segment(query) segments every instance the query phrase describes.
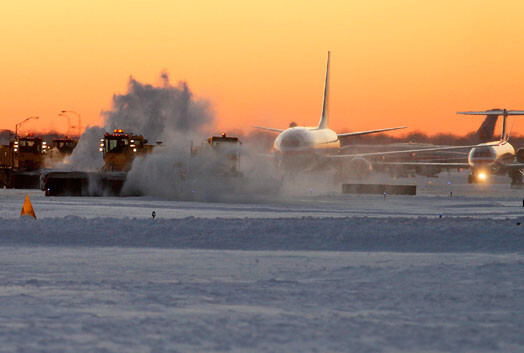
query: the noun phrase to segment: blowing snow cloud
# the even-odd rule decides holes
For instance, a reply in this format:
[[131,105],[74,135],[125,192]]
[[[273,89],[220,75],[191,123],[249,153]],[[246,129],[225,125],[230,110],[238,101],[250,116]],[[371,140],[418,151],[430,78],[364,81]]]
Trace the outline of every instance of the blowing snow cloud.
[[127,93],[113,95],[111,109],[101,113],[104,118],[104,128],[94,127],[87,128],[80,138],[78,146],[66,163],[75,170],[98,170],[103,164],[102,155],[98,152],[99,141],[103,133],[119,129],[142,135],[152,143],[156,141],[161,141],[166,145],[172,145],[199,135],[205,135],[203,131],[213,125],[214,115],[209,102],[195,97],[186,82],[178,82],[176,86],[171,85],[167,73],[161,73],[161,85],[156,86],[139,82],[133,76],[129,80]]
[[180,134],[195,133],[207,126],[212,125],[214,118],[210,105],[207,100],[196,99],[186,83],[181,81],[175,86],[171,86],[167,73],[162,73],[161,77],[162,83],[159,87],[141,83],[131,77],[128,84],[128,92],[124,94],[115,94],[113,97],[112,110],[101,112],[105,119],[105,130],[123,129],[142,134],[151,141],[171,138],[173,133]]

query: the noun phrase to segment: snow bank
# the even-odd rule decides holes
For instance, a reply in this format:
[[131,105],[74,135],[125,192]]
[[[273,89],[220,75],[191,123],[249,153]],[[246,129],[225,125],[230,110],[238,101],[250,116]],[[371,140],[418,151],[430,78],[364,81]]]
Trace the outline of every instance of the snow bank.
[[53,246],[107,246],[132,247],[255,250],[318,250],[343,251],[449,252],[524,252],[524,224],[524,220],[506,219],[453,218],[449,217],[437,218],[372,218],[368,217],[316,218],[311,217],[297,218],[260,219],[252,218],[235,219],[225,218],[142,219],[136,218],[86,218],[69,216],[58,218],[48,218],[36,220],[26,217],[18,219],[0,219],[0,246],[32,245]]

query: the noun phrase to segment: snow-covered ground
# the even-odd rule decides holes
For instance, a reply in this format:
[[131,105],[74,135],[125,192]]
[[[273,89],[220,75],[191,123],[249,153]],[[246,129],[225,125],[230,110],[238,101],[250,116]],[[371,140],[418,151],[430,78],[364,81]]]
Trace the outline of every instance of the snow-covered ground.
[[441,178],[403,178],[396,180],[386,179],[385,182],[403,184],[417,184],[417,196],[405,196],[387,195],[386,199],[381,195],[342,195],[340,185],[327,186],[314,180],[298,182],[287,186],[277,194],[268,196],[256,194],[244,196],[235,201],[224,203],[189,202],[145,197],[47,197],[39,190],[0,190],[0,218],[18,218],[26,193],[30,197],[39,218],[73,216],[88,218],[106,217],[119,218],[127,217],[143,219],[151,218],[152,210],[156,212],[158,218],[184,218],[188,217],[211,218],[219,217],[224,218],[289,218],[309,216],[316,217],[336,217],[359,216],[384,217],[415,217],[424,216],[432,218],[440,215],[453,217],[508,218],[517,218],[524,214],[524,189],[511,189],[507,177],[496,177],[496,183],[485,185],[471,185],[466,183],[467,173],[455,174],[442,173]]
[[[403,179],[394,182],[418,184],[418,196],[341,195],[338,189],[320,188],[302,183],[293,190],[288,189],[279,197],[260,197],[229,203],[184,202],[146,197],[112,198],[47,198],[39,191],[0,189],[0,351],[151,352],[173,351],[184,352],[226,351],[243,352],[511,352],[524,351],[524,225],[523,190],[511,190],[505,178],[485,187],[464,184],[464,175],[442,175],[436,178]],[[25,194],[31,198],[38,220],[19,216]]]
[[2,265],[0,295],[0,350],[7,352],[73,351],[78,352],[196,352],[219,351],[248,352],[516,352],[524,348],[523,272],[524,258],[522,254],[501,255],[485,254],[408,254],[373,252],[290,252],[171,250],[134,248],[1,247],[0,254]]

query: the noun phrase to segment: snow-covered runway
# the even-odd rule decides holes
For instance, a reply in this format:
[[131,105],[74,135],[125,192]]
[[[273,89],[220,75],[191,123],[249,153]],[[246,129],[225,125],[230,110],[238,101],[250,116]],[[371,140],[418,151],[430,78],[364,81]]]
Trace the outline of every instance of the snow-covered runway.
[[[524,350],[524,210],[522,201],[524,190],[512,190],[504,182],[485,187],[451,183],[441,178],[415,181],[420,187],[417,196],[342,195],[332,190],[316,192],[311,188],[290,197],[223,203],[184,202],[143,197],[115,198],[47,198],[39,191],[0,189],[0,351],[148,352],[195,352],[218,351],[251,352],[512,352]],[[30,195],[38,220],[19,216],[25,193]]]
[[141,249],[137,248],[111,248],[1,247],[0,252],[2,266],[0,294],[1,351],[63,351],[88,352],[98,351],[155,352],[172,351],[187,352],[224,351],[247,352],[288,352],[307,351],[330,352],[395,352],[520,351],[524,345],[522,330],[524,319],[522,274],[524,265],[524,255],[456,254],[416,254],[344,252],[267,252]]

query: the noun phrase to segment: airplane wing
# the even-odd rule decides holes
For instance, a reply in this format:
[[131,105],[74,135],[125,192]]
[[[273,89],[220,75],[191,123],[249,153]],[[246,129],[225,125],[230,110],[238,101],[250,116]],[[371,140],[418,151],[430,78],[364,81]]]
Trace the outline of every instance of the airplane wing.
[[282,132],[285,130],[280,129],[272,128],[257,126],[252,126],[255,128],[269,131],[276,132]]
[[[451,146],[431,148],[420,149],[404,150],[393,151],[375,152],[367,153],[349,154],[333,155],[329,155],[330,158],[337,158],[335,159],[343,158],[366,157],[378,157],[390,155],[397,155],[414,153],[423,152],[442,151],[462,149],[469,149],[480,146],[478,144],[477,145],[457,146]],[[499,143],[495,143],[493,144],[482,144],[482,146],[494,146]]]
[[508,164],[504,165],[504,168],[507,169],[524,169],[524,163],[510,163],[512,164]]
[[443,162],[373,162],[374,165],[394,166],[409,167],[427,167],[450,168],[461,168],[466,169],[471,167],[468,163]]
[[404,129],[407,127],[405,126],[401,126],[403,127],[397,127],[389,128],[374,130],[365,131],[348,133],[337,134],[339,138],[342,137],[356,136],[369,134],[387,131],[393,130]]

